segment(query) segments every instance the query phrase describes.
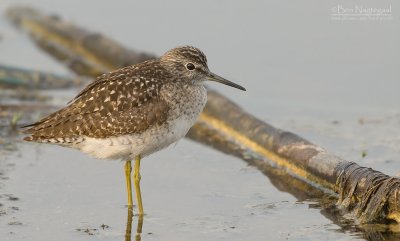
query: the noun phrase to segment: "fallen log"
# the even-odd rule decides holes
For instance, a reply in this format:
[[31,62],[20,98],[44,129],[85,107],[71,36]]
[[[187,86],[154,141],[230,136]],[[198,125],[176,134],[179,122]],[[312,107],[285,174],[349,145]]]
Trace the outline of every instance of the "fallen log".
[[[192,128],[189,134],[191,138],[209,145],[217,147],[227,153],[234,153],[238,146],[242,146],[242,149],[251,150],[256,158],[247,158],[247,161],[261,168],[268,166],[277,166],[285,170],[291,175],[329,194],[338,194],[337,205],[351,211],[354,217],[362,223],[368,223],[390,219],[399,222],[400,188],[400,179],[381,173],[370,168],[362,167],[353,162],[346,161],[334,155],[304,139],[290,132],[277,129],[257,119],[226,98],[215,92],[210,92],[206,108],[200,118],[200,123],[203,127]],[[224,136],[224,139],[233,140],[237,145],[222,145],[218,142],[221,138],[210,138],[210,136]],[[213,130],[219,134],[204,134]],[[262,159],[258,156],[265,157]]]
[[[60,58],[60,55],[64,55],[61,60],[70,59],[75,59],[78,63],[82,63],[79,56],[83,56],[86,66],[92,65],[93,71],[86,74],[90,76],[105,72],[116,67],[126,66],[134,63],[138,63],[155,57],[155,55],[142,53],[127,49],[111,39],[104,36],[98,33],[94,33],[61,20],[60,18],[54,15],[45,15],[31,8],[23,7],[10,8],[6,15],[18,26],[29,31],[32,37],[39,46],[53,50],[58,50],[56,58]],[[61,50],[64,48],[70,50],[69,52]],[[76,57],[71,57],[73,52]]]
[[[293,133],[277,129],[246,112],[222,95],[214,91],[209,91],[209,99],[205,109],[196,125],[189,131],[188,138],[204,143],[227,153],[235,155],[256,166],[261,170],[279,169],[295,179],[307,184],[307,188],[311,187],[337,198],[337,205],[350,213],[362,223],[383,222],[390,219],[400,223],[399,211],[400,207],[400,179],[389,176],[369,168],[362,167],[353,162],[346,161],[330,153]],[[69,52],[79,55],[89,67],[93,69],[92,73],[113,69],[127,65],[134,64],[155,56],[137,52],[125,48],[101,34],[91,32],[65,22],[60,19],[45,15],[33,9],[16,7],[9,10],[8,15],[12,21],[38,39],[45,41],[50,40],[51,44],[59,49],[65,48]]]

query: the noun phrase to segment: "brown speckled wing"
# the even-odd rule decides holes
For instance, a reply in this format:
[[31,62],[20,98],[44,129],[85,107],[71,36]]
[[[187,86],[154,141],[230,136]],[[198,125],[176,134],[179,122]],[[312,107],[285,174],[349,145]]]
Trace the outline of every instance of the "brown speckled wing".
[[169,107],[159,96],[159,92],[165,78],[169,74],[154,60],[142,63],[138,65],[129,66],[101,76],[95,81],[82,90],[72,101],[68,106],[56,112],[29,126],[31,127],[23,132],[32,134],[24,140],[33,141],[45,140],[48,139],[85,136],[99,138],[129,134],[140,133],[153,125],[158,125],[163,123],[167,119]]

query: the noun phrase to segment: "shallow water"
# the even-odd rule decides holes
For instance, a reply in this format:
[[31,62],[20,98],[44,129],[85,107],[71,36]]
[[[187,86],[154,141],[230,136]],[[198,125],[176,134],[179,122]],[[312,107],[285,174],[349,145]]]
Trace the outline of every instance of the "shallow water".
[[[331,20],[330,13],[334,3],[314,1],[299,3],[287,1],[245,3],[241,1],[203,1],[199,4],[180,1],[134,3],[130,1],[109,2],[55,1],[46,0],[38,1],[2,0],[0,4],[0,12],[13,4],[25,3],[62,16],[90,29],[98,30],[133,48],[159,54],[176,45],[191,44],[198,46],[207,54],[211,70],[246,87],[248,91],[244,93],[215,84],[211,84],[259,118],[280,128],[292,131],[342,157],[393,175],[399,175],[400,133],[400,87],[398,61],[400,36],[399,31],[398,4],[392,2],[393,20],[345,21]],[[335,220],[318,207],[318,202],[311,200],[300,200],[276,187],[259,171],[240,160],[188,140],[182,140],[175,146],[146,158],[142,163],[142,192],[146,214],[143,226],[142,240],[361,240],[363,235],[354,229],[338,226]],[[124,240],[127,215],[123,163],[94,160],[76,151],[54,146],[21,143],[15,136],[16,149],[11,149],[0,157],[0,240]],[[0,63],[66,74],[65,68],[37,49],[24,34],[14,29],[2,15],[0,21]],[[74,91],[53,93],[61,96],[52,101],[57,104],[64,103],[74,95]],[[387,7],[386,2],[363,1],[364,6]]]

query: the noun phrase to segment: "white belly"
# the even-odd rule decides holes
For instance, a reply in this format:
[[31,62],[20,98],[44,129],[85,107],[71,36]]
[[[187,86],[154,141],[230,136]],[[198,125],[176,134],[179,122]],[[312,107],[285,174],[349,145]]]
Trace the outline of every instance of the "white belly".
[[165,128],[152,128],[141,134],[127,135],[100,139],[98,138],[85,138],[84,142],[80,143],[78,149],[92,157],[104,159],[122,159],[133,158],[137,155],[145,156],[149,155],[166,147],[184,137],[190,128],[194,123],[196,119],[189,119],[182,117],[175,120],[172,125]]
[[[108,159],[132,159],[138,155],[145,156],[149,155],[166,147],[184,137],[191,127],[196,121],[206,102],[206,91],[202,85],[200,89],[196,89],[197,94],[195,99],[191,98],[186,100],[180,100],[178,107],[174,109],[172,109],[168,119],[162,126],[155,125],[144,132],[139,134],[131,134],[107,138],[95,138],[85,137],[85,140],[73,147],[79,149],[83,152],[95,158]],[[168,92],[172,99],[174,95]]]

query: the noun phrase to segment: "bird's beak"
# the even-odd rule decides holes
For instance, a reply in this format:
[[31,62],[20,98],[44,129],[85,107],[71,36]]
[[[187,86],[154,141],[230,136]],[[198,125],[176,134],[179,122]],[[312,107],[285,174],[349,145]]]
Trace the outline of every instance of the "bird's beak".
[[218,82],[232,87],[245,91],[247,90],[243,87],[237,84],[227,80],[215,74],[210,72],[207,77],[208,80]]

